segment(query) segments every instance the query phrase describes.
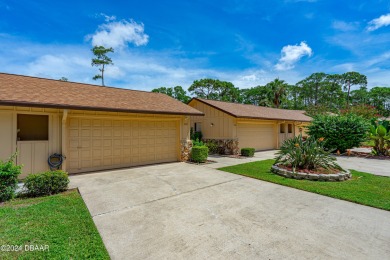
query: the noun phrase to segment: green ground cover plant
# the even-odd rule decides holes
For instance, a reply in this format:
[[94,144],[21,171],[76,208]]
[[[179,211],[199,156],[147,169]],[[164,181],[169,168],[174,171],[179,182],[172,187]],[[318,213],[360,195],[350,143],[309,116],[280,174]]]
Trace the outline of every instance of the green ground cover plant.
[[0,251],[0,259],[109,259],[109,256],[95,225],[84,202],[77,190],[72,190],[55,195],[43,197],[19,199],[15,199],[0,205],[0,245],[45,245],[49,247],[49,251],[28,251],[22,250],[15,252]]

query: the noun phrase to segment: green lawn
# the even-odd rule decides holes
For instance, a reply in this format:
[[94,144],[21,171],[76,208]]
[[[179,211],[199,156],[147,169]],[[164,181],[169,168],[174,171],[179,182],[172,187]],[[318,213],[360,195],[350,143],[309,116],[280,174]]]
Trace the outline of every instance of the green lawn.
[[221,168],[219,170],[246,176],[262,180],[311,192],[331,197],[349,201],[390,211],[390,178],[386,177],[376,176],[371,174],[355,171],[351,171],[352,175],[352,179],[344,182],[324,182],[304,180],[298,180],[287,178],[271,173],[270,169],[275,160],[265,160]]
[[[45,197],[22,199],[16,199],[7,203],[0,205],[0,245],[22,245],[23,250],[18,252],[5,252],[0,249],[0,259],[91,259],[110,259],[107,251],[88,211],[80,195],[77,190],[71,190],[61,194]],[[24,251],[25,245],[47,245],[50,251]]]

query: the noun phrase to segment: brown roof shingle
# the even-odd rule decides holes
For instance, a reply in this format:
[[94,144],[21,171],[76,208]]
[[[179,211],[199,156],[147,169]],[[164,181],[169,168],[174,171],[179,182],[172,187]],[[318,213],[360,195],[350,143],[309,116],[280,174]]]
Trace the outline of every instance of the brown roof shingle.
[[0,73],[0,105],[7,105],[30,106],[62,108],[90,110],[123,112],[146,113],[170,114],[191,115],[203,115],[203,113],[179,101],[164,94],[109,87],[105,87],[94,85],[70,82],[10,74]]
[[311,117],[304,115],[305,111],[299,110],[293,110],[281,109],[266,107],[244,104],[235,103],[219,101],[203,99],[199,98],[195,98],[192,100],[197,100],[211,106],[228,114],[235,117],[240,118],[266,119],[283,120],[292,120],[296,121],[307,122],[311,121]]

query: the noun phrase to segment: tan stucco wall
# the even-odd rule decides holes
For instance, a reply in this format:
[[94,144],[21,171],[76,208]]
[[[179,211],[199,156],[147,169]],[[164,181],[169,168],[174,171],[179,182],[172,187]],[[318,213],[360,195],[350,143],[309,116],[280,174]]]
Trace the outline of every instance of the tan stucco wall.
[[[148,122],[155,121],[162,122],[169,122],[175,125],[177,140],[176,145],[178,161],[180,158],[180,141],[189,139],[190,120],[188,116],[174,115],[148,114],[127,113],[113,112],[86,111],[82,110],[68,110],[43,108],[24,107],[0,106],[0,160],[6,160],[19,148],[19,155],[25,155],[27,151],[33,150],[37,158],[23,156],[23,161],[18,157],[18,162],[22,161],[25,166],[22,178],[31,170],[38,169],[39,171],[48,170],[47,159],[50,154],[57,153],[61,153],[66,156],[69,149],[68,138],[69,140],[69,122],[71,118],[80,118],[91,119],[96,118],[100,119],[102,118],[115,120],[119,120],[123,119],[131,121]],[[49,115],[49,141],[31,141],[17,142],[17,124],[16,119],[18,113],[28,114]],[[67,170],[67,159],[62,167]],[[65,124],[62,123],[65,118]],[[63,146],[62,143],[67,144]]]
[[[245,125],[247,126],[252,125],[261,127],[261,125],[273,125],[274,129],[274,136],[267,137],[274,140],[274,148],[278,148],[280,145],[283,139],[291,137],[295,135],[299,135],[299,127],[308,125],[308,122],[300,122],[292,120],[266,120],[258,119],[236,118],[197,100],[192,100],[189,105],[197,109],[206,115],[203,117],[191,117],[191,127],[193,127],[196,122],[202,123],[202,134],[205,139],[219,139],[240,138],[239,134],[242,132],[237,130],[239,126]],[[279,133],[281,124],[292,124],[293,133],[291,134],[282,135]],[[303,134],[306,135],[305,128],[303,128]],[[212,122],[215,126],[210,126]]]
[[194,127],[195,123],[200,122],[201,124],[203,137],[207,139],[228,139],[236,137],[236,119],[233,117],[210,106],[196,100],[192,100],[189,105],[204,113],[206,116],[191,116],[190,119],[191,123],[191,127]]

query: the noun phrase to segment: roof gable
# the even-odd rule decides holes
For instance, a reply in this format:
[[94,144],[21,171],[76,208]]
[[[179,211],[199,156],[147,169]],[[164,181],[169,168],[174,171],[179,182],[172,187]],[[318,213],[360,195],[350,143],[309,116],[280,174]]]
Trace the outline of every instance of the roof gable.
[[305,111],[301,110],[292,110],[272,108],[252,105],[235,103],[221,101],[211,100],[199,98],[194,98],[189,102],[190,104],[192,100],[196,100],[237,118],[267,119],[272,120],[291,120],[296,121],[307,122],[311,121],[311,117],[304,115]]
[[168,114],[193,115],[203,115],[203,113],[175,99],[164,94],[100,86],[88,84],[70,82],[10,74],[0,73],[0,105],[34,106],[75,109],[124,112],[145,113]]

